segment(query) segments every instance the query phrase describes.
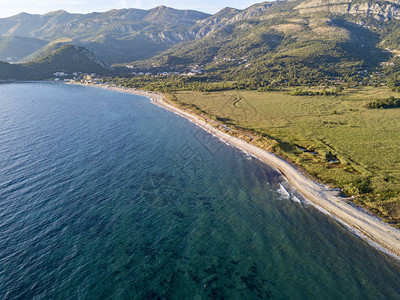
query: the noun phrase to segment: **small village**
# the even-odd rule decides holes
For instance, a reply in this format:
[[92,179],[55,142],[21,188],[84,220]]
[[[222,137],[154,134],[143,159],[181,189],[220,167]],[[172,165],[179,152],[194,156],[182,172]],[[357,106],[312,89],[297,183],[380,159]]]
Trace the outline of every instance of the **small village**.
[[64,83],[76,82],[88,84],[98,84],[102,83],[102,80],[98,77],[96,73],[91,73],[91,74],[79,72],[74,72],[73,71],[72,76],[67,73],[61,71],[59,72],[52,73],[55,77],[54,81],[57,82],[66,82]]

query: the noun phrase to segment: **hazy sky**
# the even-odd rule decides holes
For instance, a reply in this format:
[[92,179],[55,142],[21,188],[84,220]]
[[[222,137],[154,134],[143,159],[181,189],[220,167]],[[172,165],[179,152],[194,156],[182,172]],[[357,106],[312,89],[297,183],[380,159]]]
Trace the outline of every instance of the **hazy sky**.
[[214,13],[227,6],[238,8],[245,8],[255,3],[263,2],[263,0],[177,0],[0,0],[0,17],[5,17],[17,14],[21,12],[36,13],[44,13],[56,10],[63,9],[69,12],[77,12],[84,13],[96,11],[104,11],[115,8],[136,8],[147,9],[162,5],[180,9],[192,9],[210,13]]

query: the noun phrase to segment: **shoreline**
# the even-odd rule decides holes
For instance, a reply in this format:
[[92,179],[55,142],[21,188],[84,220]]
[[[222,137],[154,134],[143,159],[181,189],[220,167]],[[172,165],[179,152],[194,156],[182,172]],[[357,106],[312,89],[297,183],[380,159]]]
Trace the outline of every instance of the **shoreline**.
[[310,179],[295,167],[288,162],[274,154],[250,144],[243,140],[221,131],[211,125],[196,115],[183,110],[167,102],[162,94],[134,89],[106,85],[102,84],[92,85],[77,83],[69,83],[83,86],[96,87],[119,92],[124,92],[147,97],[156,105],[179,115],[189,120],[215,136],[232,145],[246,152],[279,171],[290,184],[311,203],[318,208],[321,208],[348,230],[375,248],[399,260],[400,260],[400,230],[390,226],[375,216],[346,202],[338,193],[327,186],[316,182]]

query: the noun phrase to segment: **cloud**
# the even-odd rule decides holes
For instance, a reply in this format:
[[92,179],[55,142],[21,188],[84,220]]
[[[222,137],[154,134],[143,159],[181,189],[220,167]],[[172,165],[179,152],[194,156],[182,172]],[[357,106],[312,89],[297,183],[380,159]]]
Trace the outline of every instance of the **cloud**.
[[119,8],[137,8],[142,9],[147,7],[144,5],[142,0],[120,0],[119,3]]
[[127,0],[121,0],[120,2],[119,0],[118,8],[126,8],[128,7],[128,3]]

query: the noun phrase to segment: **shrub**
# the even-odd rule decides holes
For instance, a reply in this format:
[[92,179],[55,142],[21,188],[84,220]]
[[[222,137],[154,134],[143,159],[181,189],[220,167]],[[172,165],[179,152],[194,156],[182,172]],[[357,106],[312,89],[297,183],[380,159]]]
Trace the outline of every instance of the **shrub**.
[[396,108],[400,108],[400,98],[391,97],[383,99],[378,99],[371,102],[367,104],[367,107],[371,109],[377,109],[384,108],[382,109]]

